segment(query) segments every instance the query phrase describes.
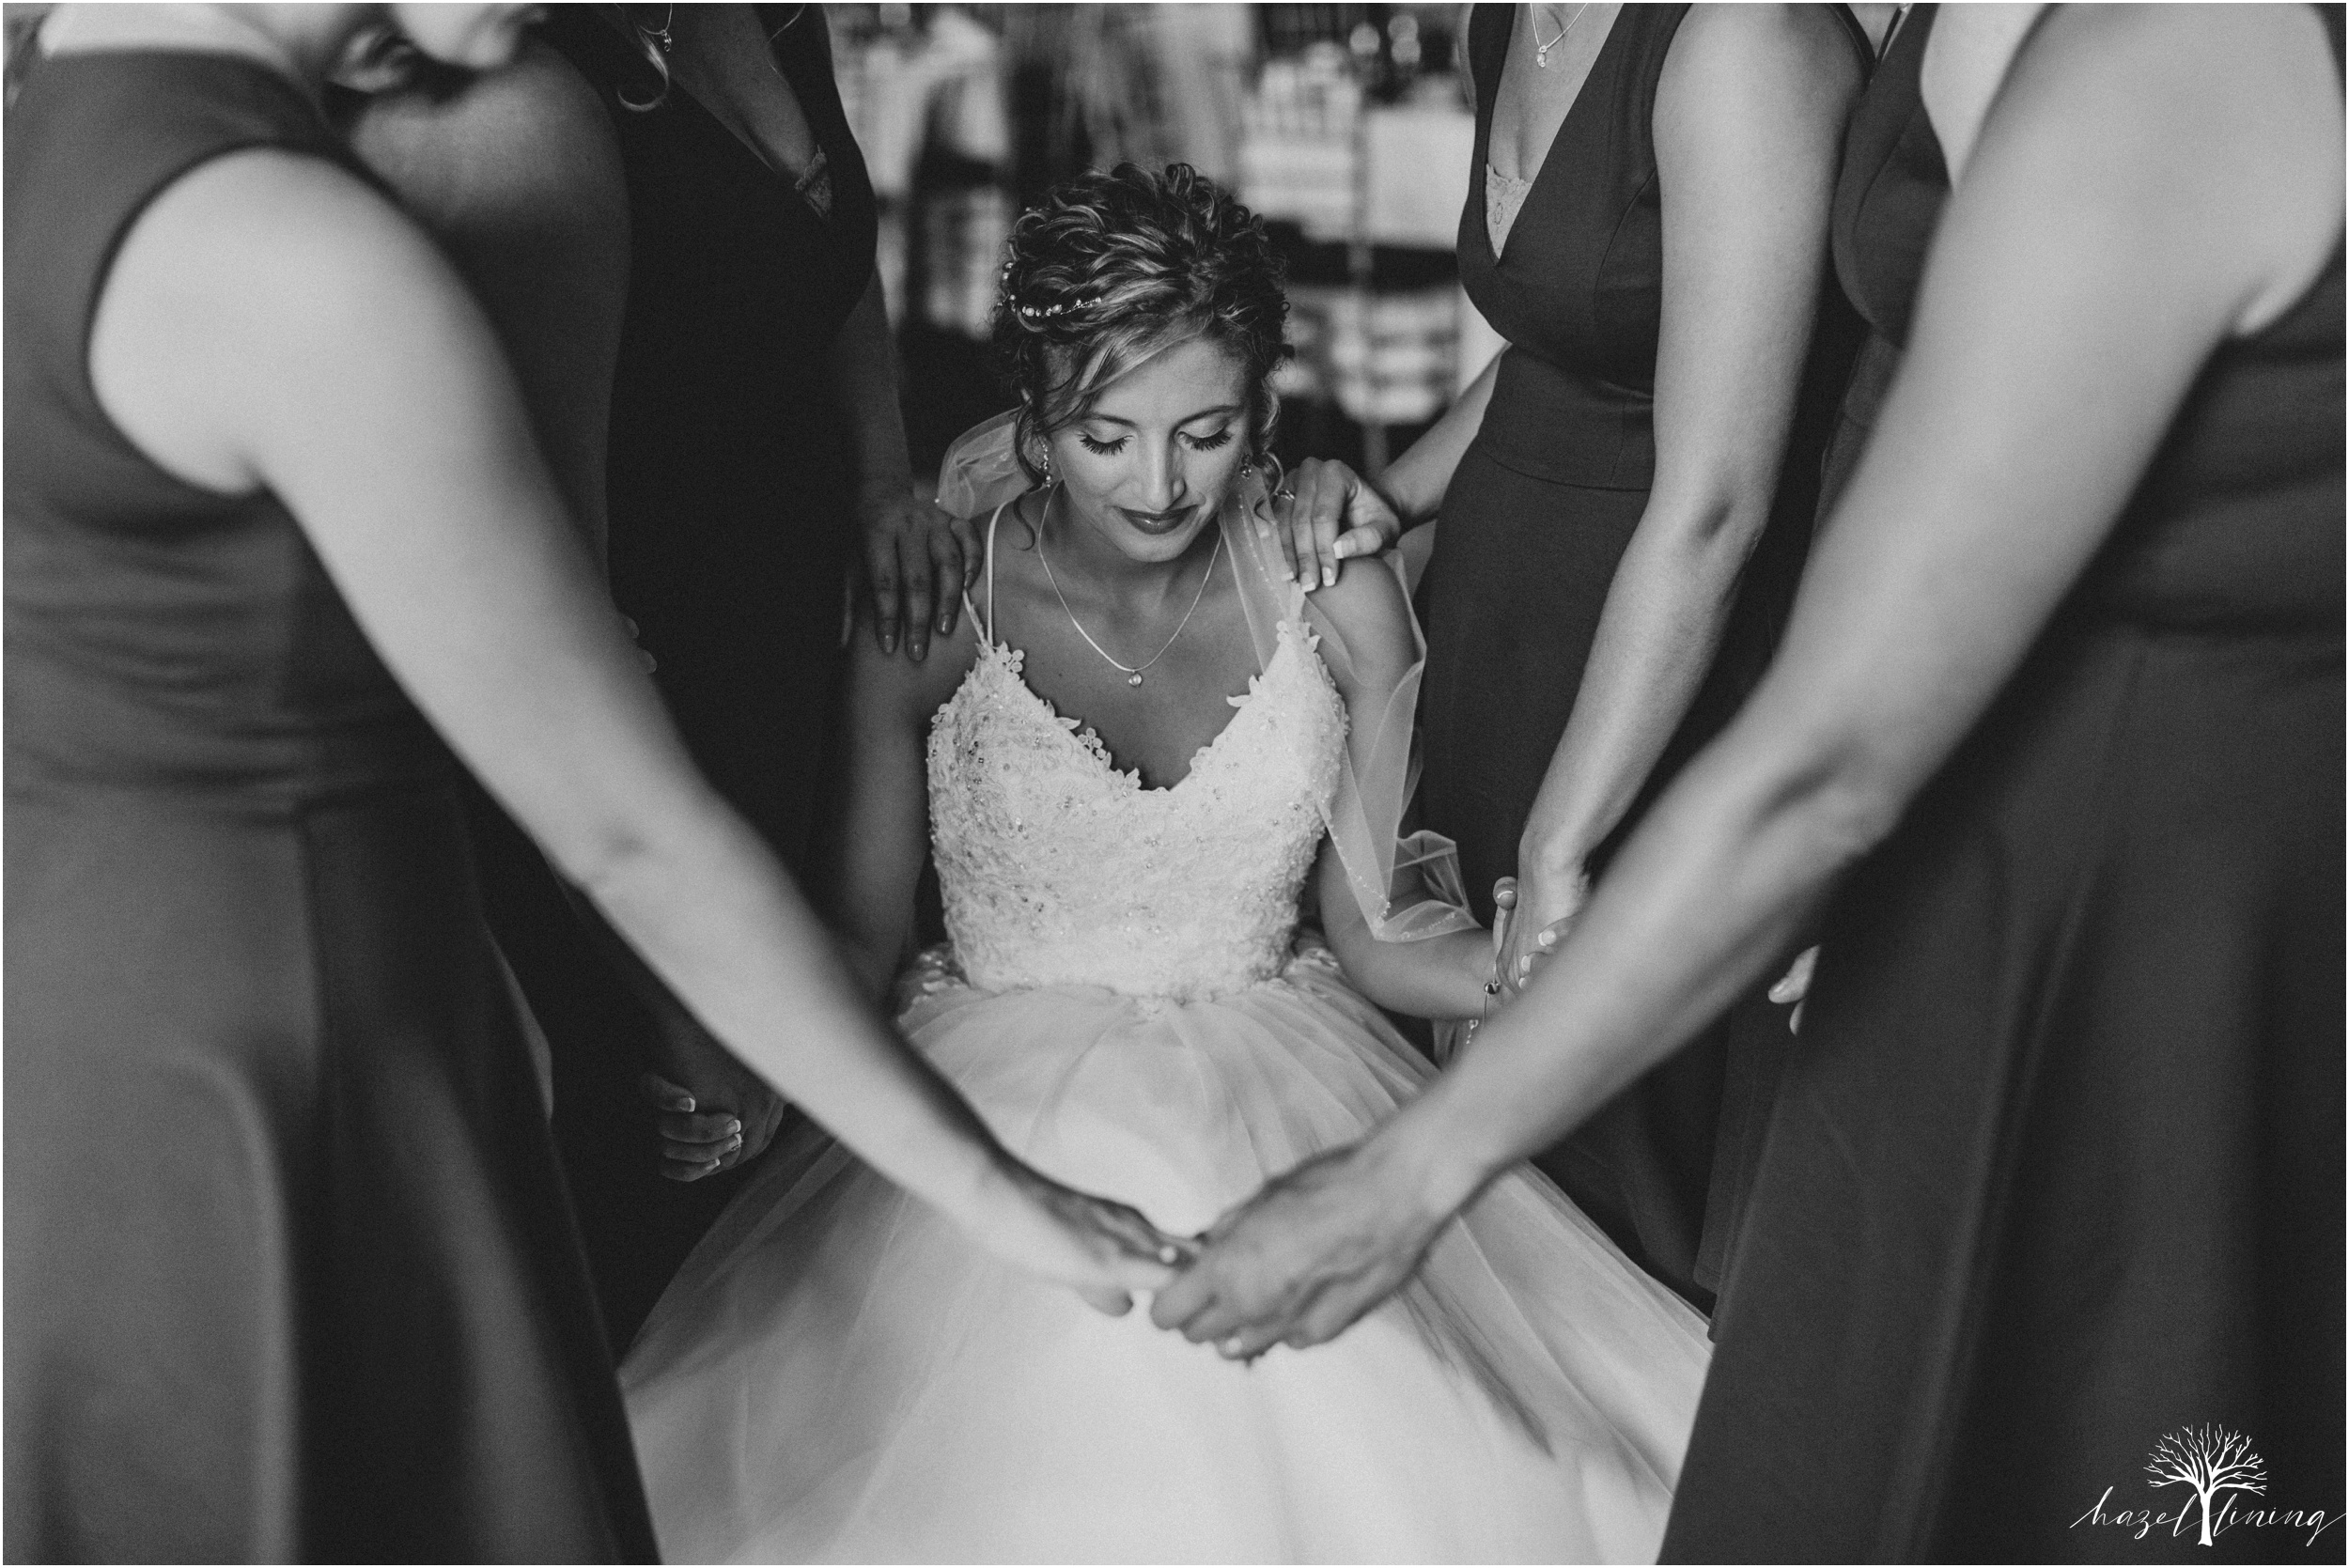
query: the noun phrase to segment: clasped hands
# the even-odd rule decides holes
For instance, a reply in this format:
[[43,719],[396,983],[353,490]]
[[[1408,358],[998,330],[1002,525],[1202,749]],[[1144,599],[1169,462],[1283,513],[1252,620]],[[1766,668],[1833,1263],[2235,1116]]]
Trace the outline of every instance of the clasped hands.
[[[1431,1179],[1430,1168],[1389,1127],[1357,1143],[1317,1154],[1272,1180],[1199,1235],[1187,1238],[1161,1232],[1132,1211],[1071,1193],[1097,1242],[1153,1268],[1152,1321],[1232,1360],[1251,1361],[1279,1344],[1304,1349],[1334,1339],[1408,1281],[1458,1205],[1458,1196]],[[782,1102],[712,1042],[693,1042],[693,1086],[647,1074],[644,1090],[658,1107],[664,1174],[691,1181],[756,1157],[781,1122]],[[1506,878],[1496,890],[1495,973],[1499,993],[1512,996],[1556,940],[1549,927],[1538,928],[1521,955],[1513,940],[1521,891]],[[1103,1311],[1123,1312],[1128,1297],[1121,1290],[1082,1294]],[[706,1073],[735,1065],[741,1081],[715,1082]]]
[[[1361,1141],[1313,1157],[1270,1182],[1195,1240],[1196,1251],[1152,1301],[1152,1321],[1232,1359],[1252,1360],[1278,1344],[1302,1349],[1334,1339],[1408,1281],[1459,1205],[1390,1125]],[[1555,952],[1587,897],[1588,882],[1578,872],[1555,891],[1505,877],[1495,886],[1494,977],[1487,990],[1500,1007],[1520,993],[1544,959]]]
[[[1160,1232],[1128,1209],[1067,1193],[1068,1201],[1086,1210],[1077,1227],[1135,1262],[1148,1262],[1159,1281],[1149,1307],[1153,1322],[1235,1360],[1250,1361],[1278,1344],[1302,1348],[1332,1340],[1409,1279],[1451,1212],[1436,1213],[1408,1168],[1375,1139],[1316,1156],[1275,1178],[1201,1235],[1187,1238]],[[752,1082],[748,1098],[710,1087],[698,1096],[685,1086],[647,1073],[642,1088],[657,1107],[664,1174],[691,1181],[755,1157],[781,1122],[782,1102]],[[1125,1310],[1125,1292],[1083,1290],[1084,1298],[1107,1312]]]

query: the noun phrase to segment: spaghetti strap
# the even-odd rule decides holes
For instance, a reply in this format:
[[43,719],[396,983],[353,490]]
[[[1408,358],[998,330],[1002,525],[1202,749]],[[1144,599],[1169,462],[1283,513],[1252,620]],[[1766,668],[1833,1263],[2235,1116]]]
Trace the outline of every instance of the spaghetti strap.
[[997,641],[994,629],[995,615],[994,587],[995,536],[1002,511],[1012,503],[1007,502],[997,506],[990,517],[986,538],[987,614],[982,618],[972,602],[966,587],[964,595],[965,611],[987,643],[992,644]]

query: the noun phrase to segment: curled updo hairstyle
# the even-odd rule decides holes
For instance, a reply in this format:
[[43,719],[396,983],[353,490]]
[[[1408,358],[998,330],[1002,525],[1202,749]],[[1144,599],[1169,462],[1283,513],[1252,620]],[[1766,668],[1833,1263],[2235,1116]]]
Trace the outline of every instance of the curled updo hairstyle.
[[1249,398],[1248,434],[1252,455],[1267,450],[1279,407],[1269,378],[1291,351],[1284,339],[1283,269],[1261,219],[1188,164],[1173,164],[1159,177],[1128,163],[1109,173],[1088,172],[1058,184],[1014,225],[1001,278],[991,337],[1003,374],[1020,399],[1016,449],[1032,480],[1044,477],[1033,454],[1044,438],[1084,418],[1107,386],[1144,360],[1191,338],[1206,337],[1229,349],[1243,366]]

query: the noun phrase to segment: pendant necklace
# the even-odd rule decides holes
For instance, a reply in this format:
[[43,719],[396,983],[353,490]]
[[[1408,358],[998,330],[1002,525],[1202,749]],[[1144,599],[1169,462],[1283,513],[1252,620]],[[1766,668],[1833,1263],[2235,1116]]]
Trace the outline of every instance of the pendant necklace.
[[1536,68],[1546,70],[1549,52],[1562,44],[1570,34],[1573,27],[1588,8],[1591,0],[1584,0],[1565,24],[1558,36],[1545,43],[1539,38],[1537,13],[1528,13],[1536,50]]
[[[1075,629],[1093,650],[1127,676],[1127,685],[1137,688],[1143,685],[1143,673],[1161,660],[1178,639],[1202,600],[1221,551],[1221,531],[1215,539],[1206,571],[1193,602],[1158,654],[1140,666],[1128,666],[1107,652],[1084,629],[1058,586],[1044,549],[1044,527],[1039,525],[1036,531],[1036,549],[1050,585]],[[1051,503],[1061,493],[1056,486],[1046,505],[1044,521],[1049,522]]]
[[673,32],[676,6],[672,4],[667,7],[662,25],[657,29],[646,29],[646,34],[657,45],[661,54],[665,56],[671,53],[673,42]]

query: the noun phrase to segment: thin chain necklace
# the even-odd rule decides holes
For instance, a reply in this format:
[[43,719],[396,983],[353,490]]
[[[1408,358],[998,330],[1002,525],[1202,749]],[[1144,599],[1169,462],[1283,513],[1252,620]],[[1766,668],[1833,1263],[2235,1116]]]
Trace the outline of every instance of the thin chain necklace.
[[[1140,666],[1128,666],[1113,657],[1087,633],[1060,590],[1044,550],[1045,528],[1040,524],[1036,531],[1037,553],[1054,595],[1081,638],[1101,658],[1127,675],[1127,685],[1140,688],[1143,683],[1143,673],[1161,660],[1178,639],[1203,599],[1206,587],[1212,577],[1221,549],[1221,531],[1211,546],[1210,558],[1194,600],[1159,653]],[[1052,501],[1058,498],[1061,489],[1056,486],[1045,507],[1044,523],[1049,523]]]
[[1565,24],[1558,36],[1545,43],[1539,39],[1537,12],[1530,13],[1529,18],[1536,49],[1536,68],[1546,70],[1549,52],[1562,44],[1588,8],[1592,0],[1584,0]]

